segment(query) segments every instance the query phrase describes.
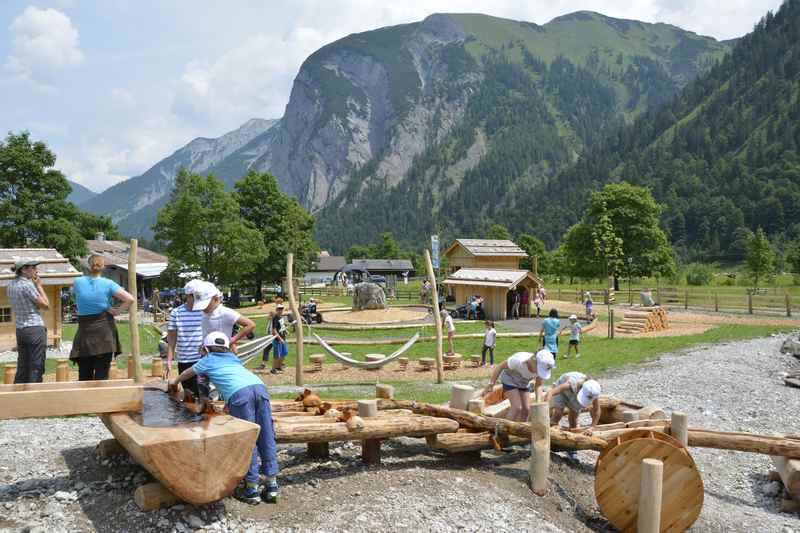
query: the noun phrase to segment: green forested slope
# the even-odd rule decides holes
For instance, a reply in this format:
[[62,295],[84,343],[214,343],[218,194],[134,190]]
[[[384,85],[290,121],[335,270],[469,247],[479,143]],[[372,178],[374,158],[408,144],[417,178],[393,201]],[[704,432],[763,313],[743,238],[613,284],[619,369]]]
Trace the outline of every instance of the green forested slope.
[[[544,26],[478,15],[449,15],[468,35],[465,41],[445,47],[441,52],[450,70],[464,77],[477,74],[462,122],[444,139],[430,142],[403,178],[390,184],[373,176],[376,160],[356,170],[346,191],[318,213],[318,238],[322,246],[341,252],[354,243],[373,241],[382,231],[391,230],[401,241],[415,244],[420,236],[436,231],[445,237],[479,235],[493,220],[509,225],[515,230],[530,229],[545,210],[540,199],[530,200],[531,192],[554,180],[558,174],[573,166],[580,156],[647,109],[669,100],[696,74],[708,68],[728,50],[727,45],[663,24],[650,24],[609,18],[595,13],[581,12],[556,19]],[[394,33],[400,43],[411,28],[400,26]],[[391,71],[401,68],[403,55],[397,54]],[[369,46],[368,38],[346,46]],[[386,58],[386,47],[380,47],[375,54]],[[575,213],[563,220],[574,220],[579,214]],[[406,87],[405,92],[418,90]]]

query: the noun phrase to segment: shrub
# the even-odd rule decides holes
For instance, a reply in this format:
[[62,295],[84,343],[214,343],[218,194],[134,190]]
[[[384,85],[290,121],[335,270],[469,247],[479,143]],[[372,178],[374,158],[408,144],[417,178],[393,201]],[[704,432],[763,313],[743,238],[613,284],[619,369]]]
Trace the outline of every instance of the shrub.
[[687,285],[695,286],[708,285],[711,283],[713,276],[713,268],[709,265],[698,263],[692,263],[687,265],[685,271]]

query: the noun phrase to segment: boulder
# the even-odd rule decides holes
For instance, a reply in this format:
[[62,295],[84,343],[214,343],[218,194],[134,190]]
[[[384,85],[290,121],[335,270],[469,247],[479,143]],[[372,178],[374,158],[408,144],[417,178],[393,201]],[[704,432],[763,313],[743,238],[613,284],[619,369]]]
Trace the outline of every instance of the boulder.
[[781,353],[793,355],[800,358],[800,338],[794,338],[790,337],[785,339],[782,345],[781,349]]
[[386,309],[386,297],[382,288],[377,284],[369,282],[366,282],[355,285],[353,293],[353,310],[375,309]]

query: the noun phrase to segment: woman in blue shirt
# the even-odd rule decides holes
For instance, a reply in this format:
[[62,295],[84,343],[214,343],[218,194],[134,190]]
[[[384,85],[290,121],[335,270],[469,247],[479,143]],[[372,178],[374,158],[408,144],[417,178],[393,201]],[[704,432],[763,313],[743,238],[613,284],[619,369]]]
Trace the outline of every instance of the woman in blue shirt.
[[[104,257],[93,254],[88,258],[89,274],[76,279],[73,288],[78,317],[78,330],[73,341],[70,359],[78,364],[80,381],[107,379],[112,359],[122,351],[114,317],[127,310],[134,301],[133,296],[113,281],[101,276],[105,265]],[[122,303],[118,308],[111,307],[114,298]]]
[[548,318],[544,319],[539,335],[540,343],[546,348],[556,357],[558,350],[558,333],[560,329],[560,322],[557,309],[551,309]]

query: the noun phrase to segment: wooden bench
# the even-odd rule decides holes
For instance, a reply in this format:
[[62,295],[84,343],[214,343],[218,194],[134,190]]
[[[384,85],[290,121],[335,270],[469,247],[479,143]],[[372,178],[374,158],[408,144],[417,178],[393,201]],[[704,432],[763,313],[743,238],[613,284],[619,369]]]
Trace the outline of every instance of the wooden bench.
[[409,360],[407,357],[400,357],[399,356],[398,361],[400,367],[399,370],[404,372],[406,371],[408,366]]
[[317,353],[319,354],[312,354],[309,358],[313,366],[312,370],[315,372],[320,372],[323,370],[323,366],[325,355]]
[[433,358],[420,358],[418,361],[419,369],[422,371],[429,371],[433,368],[435,361]]
[[443,355],[443,366],[445,370],[455,370],[461,367],[462,360],[462,356],[459,354],[452,355]]

